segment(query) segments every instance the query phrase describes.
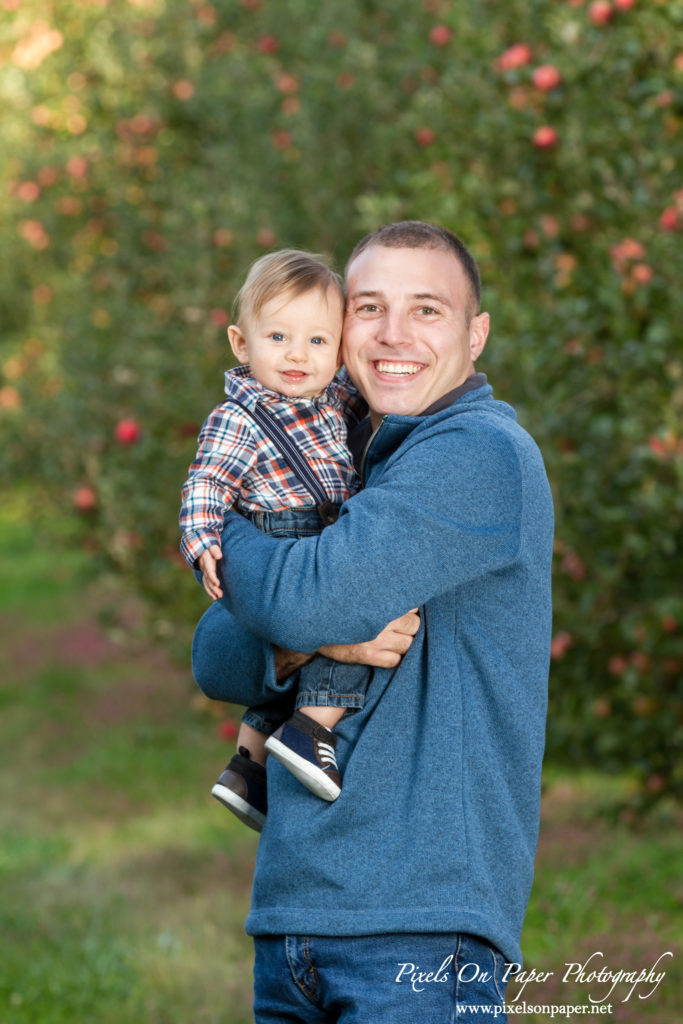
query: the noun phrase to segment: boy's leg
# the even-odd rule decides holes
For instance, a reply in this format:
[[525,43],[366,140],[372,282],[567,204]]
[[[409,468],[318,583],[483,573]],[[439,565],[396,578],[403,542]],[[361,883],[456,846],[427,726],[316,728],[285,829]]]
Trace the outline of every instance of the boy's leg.
[[301,706],[299,709],[301,713],[309,717],[314,721],[332,731],[336,725],[346,711],[346,707],[324,706]]
[[240,725],[237,737],[237,749],[247,749],[251,760],[265,767],[267,753],[265,746],[268,734],[258,730],[243,720]]
[[347,710],[362,707],[372,670],[366,666],[344,664],[319,656],[301,667],[297,677],[298,691],[295,714],[266,741],[266,749],[281,762],[310,790],[323,799],[330,801],[336,800],[341,791],[342,781],[336,759],[337,736],[331,731]]
[[265,767],[250,758],[248,749],[241,746],[226,767],[212,788],[212,795],[236,816],[242,822],[257,831],[262,830],[267,814],[267,783]]
[[259,832],[263,828],[267,812],[267,780],[265,766],[267,754],[265,747],[267,737],[287,716],[292,707],[288,700],[283,703],[275,701],[267,708],[249,708],[245,713],[238,733],[236,753],[226,767],[212,789],[212,795],[244,823]]

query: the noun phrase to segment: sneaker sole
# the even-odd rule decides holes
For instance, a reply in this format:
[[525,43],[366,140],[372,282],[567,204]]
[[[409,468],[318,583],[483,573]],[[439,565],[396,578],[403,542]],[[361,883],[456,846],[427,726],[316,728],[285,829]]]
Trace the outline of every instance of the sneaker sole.
[[322,770],[313,765],[305,758],[297,754],[275,737],[271,735],[265,743],[265,748],[293,774],[302,784],[317,796],[329,802],[335,801],[341,793],[341,788],[330,779]]
[[228,809],[244,824],[259,832],[261,832],[266,819],[265,815],[231,790],[217,783],[211,788],[212,795]]

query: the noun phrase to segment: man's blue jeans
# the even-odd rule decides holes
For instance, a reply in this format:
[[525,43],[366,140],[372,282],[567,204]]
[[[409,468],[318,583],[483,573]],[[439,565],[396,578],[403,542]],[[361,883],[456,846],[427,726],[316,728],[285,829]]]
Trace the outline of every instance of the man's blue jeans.
[[492,1021],[505,1021],[503,977],[506,967],[502,954],[483,941],[471,935],[409,934],[326,938],[314,936],[262,936],[255,938],[255,1024],[433,1024],[481,1021],[482,1014]]

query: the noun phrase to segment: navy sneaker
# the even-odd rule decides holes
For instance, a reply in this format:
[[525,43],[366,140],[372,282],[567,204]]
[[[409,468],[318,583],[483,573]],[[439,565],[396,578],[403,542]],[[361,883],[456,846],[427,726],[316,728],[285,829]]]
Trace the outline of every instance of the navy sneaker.
[[262,765],[250,759],[249,751],[244,747],[240,747],[238,752],[231,760],[212,789],[212,794],[231,811],[235,814],[238,819],[260,833],[265,822],[267,811],[267,794],[266,771]]
[[337,737],[333,732],[299,711],[295,711],[294,715],[269,737],[265,744],[266,749],[286,767],[299,781],[316,795],[327,801],[335,801],[341,792],[342,782],[335,756]]

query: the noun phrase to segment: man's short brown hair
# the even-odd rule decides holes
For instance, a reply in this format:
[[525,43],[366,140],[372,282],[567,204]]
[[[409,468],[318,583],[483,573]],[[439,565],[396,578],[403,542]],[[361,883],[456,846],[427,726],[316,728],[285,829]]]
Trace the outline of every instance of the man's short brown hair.
[[408,220],[383,226],[364,237],[355,246],[346,264],[346,273],[353,262],[363,251],[373,245],[394,248],[414,248],[439,249],[453,253],[461,265],[470,286],[471,298],[470,307],[467,311],[468,319],[479,313],[481,301],[481,280],[478,267],[472,255],[458,236],[445,228],[420,221]]
[[293,249],[285,249],[262,256],[252,264],[246,278],[235,299],[233,306],[233,315],[236,323],[241,326],[245,318],[257,315],[266,304],[277,296],[289,292],[294,297],[318,288],[325,293],[331,288],[338,293],[343,305],[344,301],[343,284],[338,274],[333,271],[324,257],[320,255]]

